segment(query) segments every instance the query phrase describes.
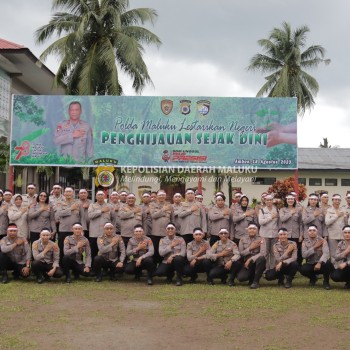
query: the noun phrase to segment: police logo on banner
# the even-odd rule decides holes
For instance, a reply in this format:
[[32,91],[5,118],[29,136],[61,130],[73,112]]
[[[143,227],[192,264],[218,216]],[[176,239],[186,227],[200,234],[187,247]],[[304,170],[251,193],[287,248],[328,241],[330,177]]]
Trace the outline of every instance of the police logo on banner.
[[96,169],[96,178],[95,182],[96,186],[108,187],[112,185],[114,183],[115,179],[115,177],[113,173],[114,169],[114,167],[112,166],[101,166]]
[[170,114],[173,108],[173,101],[171,100],[166,99],[161,101],[161,109],[163,113],[163,114],[168,115]]
[[180,110],[182,114],[187,115],[191,112],[190,105],[191,105],[191,101],[189,100],[181,100],[180,103]]
[[197,101],[197,109],[198,113],[199,113],[203,116],[207,115],[209,113],[210,109],[210,104],[211,102],[207,100],[199,100],[201,101]]

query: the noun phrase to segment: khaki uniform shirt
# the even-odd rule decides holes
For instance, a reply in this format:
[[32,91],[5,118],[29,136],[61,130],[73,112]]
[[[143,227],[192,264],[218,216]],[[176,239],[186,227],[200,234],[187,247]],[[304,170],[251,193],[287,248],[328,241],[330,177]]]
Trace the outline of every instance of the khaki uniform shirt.
[[288,231],[289,233],[289,237],[287,238],[298,238],[303,235],[302,234],[302,209],[299,207],[295,207],[296,211],[293,215],[291,211],[288,207],[284,207],[280,209],[279,213],[281,224],[281,226],[285,227]]
[[[295,242],[291,241],[288,240],[288,244],[284,245],[279,241],[278,242],[274,244],[273,250],[276,261],[276,263],[283,262],[287,263],[285,264],[289,264],[292,262],[297,260],[297,246]],[[294,245],[294,250],[291,252],[287,253],[286,251],[289,245]]]
[[35,261],[40,261],[48,264],[52,264],[54,268],[55,267],[59,267],[59,263],[60,253],[58,246],[58,245],[50,241],[50,243],[52,247],[49,251],[44,254],[44,250],[46,246],[42,243],[41,239],[34,241],[32,245],[32,249],[33,257]]
[[302,256],[305,260],[306,258],[306,263],[312,264],[321,263],[325,263],[330,257],[329,249],[327,241],[326,243],[315,249],[313,248],[316,242],[323,239],[321,237],[317,237],[314,239],[308,238],[304,239],[303,243],[302,244]]
[[[176,236],[172,239],[169,239],[169,237],[165,237],[160,240],[159,247],[159,255],[163,257],[163,263],[166,263],[167,260],[170,256],[175,255],[186,257],[186,244],[183,238],[181,237]],[[176,241],[177,245],[173,247],[171,247],[172,242]]]
[[[103,231],[103,226],[104,228],[105,223],[110,222],[115,226],[116,220],[116,215],[114,210],[109,203],[104,203],[100,204],[96,202],[95,203],[91,203],[88,209],[89,227],[89,236],[96,238],[100,236]],[[106,207],[110,208],[107,212],[102,212],[102,209]]]
[[336,210],[333,206],[332,206],[327,209],[327,210],[325,218],[325,224],[327,228],[328,232],[328,238],[331,239],[341,240],[343,237],[342,229],[345,224],[347,224],[346,219],[346,212],[343,208],[339,208],[338,210],[339,212],[343,212],[345,214],[342,216],[338,217]]
[[272,214],[275,213],[279,214],[278,213],[277,209],[274,205],[271,210],[271,211],[265,206],[259,210],[258,219],[260,227],[259,233],[261,237],[268,238],[276,238],[278,235],[279,216],[272,218]]
[[[231,232],[231,228],[232,224],[231,219],[231,210],[229,210],[229,214],[224,214],[224,210],[226,210],[230,208],[226,205],[222,208],[220,208],[215,205],[215,206],[210,207],[208,210],[208,230],[209,236],[218,236],[218,232],[219,232],[221,228],[224,228]],[[233,238],[233,231],[230,235],[231,238]]]
[[[69,120],[65,120],[57,124],[57,125],[54,137],[54,143],[60,147],[59,153],[65,156],[70,155],[75,161],[79,162],[80,161],[85,162],[87,157],[88,158],[93,156],[93,141],[92,130],[90,126],[86,121],[80,120],[76,123],[74,123]],[[85,130],[85,136],[77,138],[73,138],[73,132],[79,129]]]
[[[8,211],[9,222],[14,223],[17,225],[18,230],[17,235],[18,237],[27,239],[29,238],[28,219],[28,207],[22,204],[20,208],[15,205],[11,206]],[[22,211],[23,207],[27,209],[27,211],[23,212]]]
[[[83,236],[80,236],[78,242],[75,238],[74,235],[70,235],[65,238],[64,243],[64,255],[68,255],[72,258],[79,264],[84,264],[83,258],[85,254],[85,267],[91,267],[91,250],[89,242],[87,238]],[[82,247],[78,248],[77,243],[81,240],[85,241],[85,245]]]
[[7,234],[7,229],[9,221],[8,214],[9,205],[3,202],[1,206],[0,207],[0,235],[2,235],[2,236]]
[[[70,232],[72,231],[72,227],[74,223],[81,222],[81,209],[78,200],[74,200],[70,202],[69,202],[65,200],[57,204],[56,209],[55,215],[56,221],[59,221],[59,231],[62,232]],[[76,209],[71,209],[71,208],[73,204],[78,204],[78,208]]]
[[[308,238],[308,226],[312,224],[316,226],[318,230],[318,234],[322,237],[323,237],[323,233],[324,217],[323,212],[321,208],[316,208],[308,206],[308,207],[304,208],[302,214],[302,222],[304,226],[304,238]],[[317,216],[314,215],[316,209],[320,211],[320,214]]]
[[119,212],[119,216],[121,221],[121,236],[126,237],[133,237],[134,231],[134,225],[139,224],[143,225],[143,216],[142,207],[137,205],[134,207],[142,209],[139,212],[135,213],[133,209],[135,208],[128,205],[123,205]]
[[[239,246],[239,251],[242,257],[244,257],[244,261],[248,260],[250,257],[254,263],[258,258],[262,256],[263,258],[266,254],[266,244],[265,239],[259,236],[250,237],[248,234],[246,235],[240,239]],[[256,241],[262,241],[261,245],[252,250],[248,249],[252,243]]]
[[[152,241],[149,237],[145,236],[144,235],[140,241],[133,237],[129,239],[127,247],[126,254],[129,258],[133,257],[133,259],[138,259],[139,257],[146,258],[154,255],[154,247]],[[139,243],[141,243],[142,242],[146,242],[147,244],[147,248],[143,250],[136,251],[136,249]]]
[[[104,259],[108,261],[117,262],[124,262],[126,256],[126,252],[125,245],[120,235],[113,233],[111,236],[103,235],[98,238],[97,242],[99,251],[99,255],[103,256]],[[112,246],[111,242],[113,237],[118,237],[119,239],[118,243]]]
[[0,242],[1,252],[5,254],[9,257],[11,261],[17,264],[24,265],[26,264],[26,262],[31,260],[31,250],[28,242],[26,241],[22,244],[15,247],[13,247],[13,245],[17,239],[11,240],[7,236],[3,238],[2,238]]
[[233,212],[233,216],[232,219],[235,226],[234,229],[234,237],[238,239],[240,239],[245,236],[247,235],[247,233],[246,229],[249,225],[251,222],[257,223],[257,218],[254,209],[252,209],[248,207],[247,210],[248,211],[253,214],[250,216],[246,216],[246,212],[244,211],[243,210],[241,206],[237,206]]
[[[202,230],[205,234],[207,231],[207,224],[206,213],[204,207],[199,203],[194,201],[190,203],[188,202],[183,202],[181,210],[178,215],[181,228],[179,233],[182,235],[189,234],[193,234],[193,229],[200,226]],[[194,205],[198,206],[198,209],[192,212],[191,209]]]
[[[210,258],[215,261],[217,261],[218,265],[224,265],[230,260],[234,262],[239,260],[240,258],[240,254],[237,245],[232,241],[228,239],[226,243],[223,243],[221,240],[214,243],[214,244],[211,248],[210,254]],[[222,257],[217,257],[217,254],[222,252],[225,251],[226,250],[230,253],[226,256]]]
[[343,240],[339,242],[337,246],[334,259],[338,264],[342,262],[346,262],[346,263],[350,264],[350,253],[346,254],[345,255],[345,251],[348,247],[348,243],[344,240]]
[[160,236],[165,237],[166,227],[169,222],[172,222],[173,216],[173,209],[171,205],[172,204],[166,203],[162,204],[158,203],[151,203],[150,206],[150,212],[152,219],[152,228],[151,235],[156,236]]
[[[187,248],[187,258],[189,262],[190,262],[197,257],[209,258],[210,256],[211,246],[210,248],[209,242],[203,239],[198,243],[194,240],[188,243]],[[203,251],[199,256],[195,256],[195,255],[204,244],[206,248],[206,251]]]
[[32,232],[40,232],[44,228],[48,228],[52,230],[52,232],[56,232],[56,224],[53,206],[49,205],[47,210],[42,211],[40,206],[38,203],[35,205],[30,207],[28,214],[29,231]]

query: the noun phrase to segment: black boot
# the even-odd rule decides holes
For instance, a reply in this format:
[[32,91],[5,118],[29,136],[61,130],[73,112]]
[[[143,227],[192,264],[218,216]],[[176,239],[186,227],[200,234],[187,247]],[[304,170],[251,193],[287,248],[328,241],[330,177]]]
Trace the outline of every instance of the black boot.
[[70,273],[67,273],[66,276],[66,283],[71,283],[71,277]]
[[95,278],[95,282],[101,282],[102,280],[102,273],[98,273],[100,274],[97,274]]
[[286,288],[288,289],[292,287],[292,282],[293,278],[289,276],[286,278],[285,288]]
[[7,282],[8,284],[8,276],[7,272],[4,272],[2,278],[2,283],[6,284]]

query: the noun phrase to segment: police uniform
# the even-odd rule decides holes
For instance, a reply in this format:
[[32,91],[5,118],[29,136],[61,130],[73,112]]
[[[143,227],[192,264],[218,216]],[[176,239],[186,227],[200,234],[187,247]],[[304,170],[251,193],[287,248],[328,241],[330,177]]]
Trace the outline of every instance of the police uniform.
[[5,202],[3,201],[0,206],[0,239],[5,236],[6,236],[7,232],[7,228],[9,223],[8,213],[9,205]]
[[[78,240],[72,235],[66,237],[64,241],[64,256],[62,260],[63,270],[66,276],[67,282],[70,282],[70,270],[72,270],[75,277],[77,278],[81,275],[85,276],[89,276],[91,272],[84,272],[85,267],[91,268],[91,251],[89,241],[86,237],[80,236]],[[77,245],[80,240],[84,241],[85,245],[79,248],[78,249]],[[85,263],[84,260],[84,254],[85,256]]]
[[[206,213],[204,207],[199,203],[194,201],[190,202],[187,201],[182,203],[181,209],[178,215],[180,226],[180,234],[185,240],[186,244],[190,242],[193,238],[193,229],[200,226],[204,233],[207,233],[207,222]],[[194,211],[192,211],[193,206],[199,207]]]
[[[194,240],[187,244],[187,259],[189,263],[195,260],[194,266],[190,266],[192,264],[186,264],[184,270],[184,275],[190,277],[190,282],[194,282],[197,278],[199,273],[203,273],[203,272],[207,274],[207,279],[210,270],[213,264],[209,258],[210,254],[210,243],[206,240],[202,239],[199,243]],[[198,253],[202,247],[206,249],[199,253]]]
[[[286,287],[290,287],[293,279],[298,270],[297,255],[297,246],[295,242],[288,240],[287,244],[283,244],[279,241],[276,242],[273,247],[273,251],[275,259],[275,264],[274,268],[267,270],[265,276],[268,281],[274,280],[278,278],[279,284],[283,284],[285,275],[287,282]],[[282,262],[282,268],[277,272],[275,268],[278,263]],[[290,245],[293,245],[294,247],[293,251],[287,253],[287,250]]]
[[[103,235],[98,238],[97,242],[99,251],[99,255],[95,257],[94,262],[94,270],[97,276],[101,279],[101,269],[106,268],[110,269],[110,278],[114,280],[115,273],[121,274],[125,268],[121,267],[115,267],[120,262],[124,263],[126,255],[126,251],[124,243],[120,235],[113,233],[111,236]],[[112,240],[114,237],[118,237],[118,243],[112,245]]]
[[[218,232],[222,229],[226,229],[231,232],[230,236],[233,240],[233,231],[231,231],[232,224],[231,222],[232,216],[231,211],[227,205],[222,208],[220,208],[216,205],[209,208],[208,213],[208,237],[210,237],[210,245],[212,245],[219,240]],[[229,210],[228,214],[224,213],[225,210]]]
[[[130,238],[128,242],[126,253],[129,261],[126,266],[125,271],[128,274],[132,274],[136,276],[134,277],[138,280],[141,275],[143,269],[147,269],[148,279],[152,281],[153,274],[155,270],[155,265],[153,259],[154,251],[154,247],[151,239],[147,236],[143,236],[140,241],[134,237]],[[138,244],[145,242],[147,246],[146,250],[145,248],[137,251]],[[141,265],[137,267],[136,262],[138,258],[142,258]]]
[[[329,249],[327,242],[326,243],[325,239],[321,246],[314,248],[314,245],[321,240],[324,240],[319,236],[315,238],[307,238],[303,241],[302,246],[302,256],[307,262],[300,267],[300,273],[310,279],[310,284],[313,285],[317,282],[317,274],[323,274],[324,279],[323,281],[324,287],[329,286],[329,277],[333,267],[329,260],[330,256]],[[321,268],[315,272],[314,268],[317,263],[321,263]]]
[[[221,281],[224,285],[226,282],[227,275],[230,274],[229,281],[229,285],[232,286],[234,285],[234,280],[238,272],[242,266],[240,262],[240,254],[237,246],[234,242],[229,239],[224,243],[221,240],[216,242],[211,248],[210,253],[210,259],[215,261],[215,266],[211,268],[209,272],[208,283],[213,285],[213,278],[221,278]],[[230,261],[232,261],[232,265],[230,269],[225,269],[225,264]],[[216,256],[220,253],[224,252],[226,250],[228,254],[225,256]]]
[[[130,207],[127,203],[120,208],[119,213],[120,220],[121,224],[121,235],[124,241],[124,244],[127,246],[130,238],[133,237],[134,233],[134,226],[138,224],[143,225],[143,214],[142,207],[138,205],[131,207]],[[134,211],[135,207],[141,209],[137,212]]]
[[[59,153],[65,156],[70,156],[77,162],[85,162],[87,158],[92,157],[93,155],[93,141],[92,130],[90,126],[86,121],[80,120],[74,123],[70,120],[65,120],[58,123],[55,131],[54,138],[54,143],[60,147]],[[79,129],[84,131],[85,133],[83,137],[74,138],[73,135],[74,131],[79,130]]]
[[[103,230],[104,225],[108,222],[112,223],[114,227],[116,223],[116,214],[114,210],[110,204],[104,202],[100,204],[97,202],[91,203],[88,209],[89,227],[89,239],[91,250],[91,255],[93,260],[98,253],[98,246],[97,242],[98,238]],[[109,210],[105,212],[101,211],[107,207]]]
[[51,205],[47,205],[49,210],[41,210],[41,207],[39,203],[34,204],[36,205],[30,207],[28,214],[28,219],[30,238],[30,242],[32,243],[40,238],[40,233],[43,228],[51,229],[52,232],[56,232],[56,224],[53,207]]
[[154,247],[154,251],[155,251],[153,259],[156,264],[160,263],[162,260],[162,256],[159,250],[159,246],[161,238],[165,236],[166,228],[167,224],[173,221],[173,209],[170,204],[165,202],[166,203],[150,203],[150,213],[152,220],[152,227],[151,231],[149,235],[152,240]]
[[31,253],[30,247],[28,242],[26,241],[19,245],[13,246],[18,237],[12,240],[7,236],[2,238],[0,242],[1,251],[0,256],[0,269],[3,273],[3,283],[5,277],[7,282],[7,270],[14,270],[14,277],[18,278],[20,276],[27,277],[29,276],[23,276],[22,269],[25,267],[30,267]]
[[[59,221],[58,244],[60,251],[61,262],[64,254],[64,241],[67,236],[72,235],[72,228],[73,224],[81,221],[81,208],[79,204],[79,201],[75,200],[69,201],[63,200],[56,205],[56,209],[55,214],[56,221]],[[70,208],[74,205],[78,205],[77,209]]]
[[[175,236],[171,239],[168,237],[164,237],[160,240],[159,247],[159,253],[163,260],[159,265],[154,275],[157,276],[167,276],[168,283],[169,281],[170,283],[176,271],[176,277],[177,285],[182,285],[182,280],[183,274],[186,258],[185,260],[186,252],[186,243],[182,237]],[[173,257],[171,263],[168,263],[168,258]],[[171,246],[173,242],[178,244]]]
[[[251,236],[247,235],[241,238],[239,244],[239,251],[244,263],[249,259],[252,260],[247,268],[243,267],[238,273],[237,278],[240,282],[249,281],[250,284],[254,283],[258,284],[263,273],[266,267],[266,257],[265,259],[266,251],[266,246],[265,239],[259,236],[249,237]],[[252,243],[258,241],[262,244],[252,250],[250,247]]]
[[[348,247],[348,243],[344,240],[343,240],[338,243],[335,254],[336,269],[331,273],[331,277],[333,281],[338,282],[345,282],[345,288],[350,289],[350,253],[345,252]],[[340,262],[341,263],[346,263],[346,264],[345,268],[341,269],[339,267]]]
[[42,281],[42,278],[49,279],[47,273],[54,268],[56,268],[55,272],[53,276],[55,278],[59,278],[63,276],[63,272],[59,265],[60,252],[57,244],[51,241],[49,243],[51,246],[50,250],[44,253],[46,245],[44,245],[41,239],[40,239],[32,243],[32,252],[33,256],[32,269],[33,272],[36,276],[39,283]]

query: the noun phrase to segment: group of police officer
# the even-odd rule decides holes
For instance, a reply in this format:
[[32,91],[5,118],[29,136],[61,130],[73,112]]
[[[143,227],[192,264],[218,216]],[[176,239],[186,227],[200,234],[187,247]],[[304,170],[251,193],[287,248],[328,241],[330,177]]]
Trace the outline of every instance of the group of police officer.
[[[28,184],[28,194],[12,196],[12,191],[5,190],[0,198],[0,227],[5,227],[0,244],[0,268],[3,284],[8,282],[8,270],[13,270],[13,278],[28,277],[32,272],[39,283],[64,275],[67,283],[81,276],[94,276],[96,282],[101,282],[105,274],[113,281],[125,273],[134,275],[136,280],[142,277],[143,270],[147,271],[147,284],[152,285],[154,276],[163,277],[171,284],[175,276],[176,286],[182,286],[184,276],[192,283],[196,282],[199,273],[205,273],[208,284],[212,285],[217,278],[224,284],[234,285],[236,279],[240,282],[248,281],[251,289],[259,288],[262,275],[268,280],[278,280],[278,284],[290,288],[297,271],[309,278],[310,285],[314,285],[322,274],[324,289],[330,289],[330,278],[337,282],[345,281],[345,287],[350,289],[350,228],[349,223],[350,195],[346,196],[348,205],[340,206],[341,196],[336,194],[332,198],[332,205],[327,205],[328,194],[310,194],[306,208],[298,203],[295,192],[286,196],[283,208],[275,205],[272,194],[263,193],[260,204],[253,209],[249,205],[249,198],[241,193],[236,194],[236,202],[229,207],[225,202],[225,195],[221,192],[216,193],[210,206],[202,205],[203,196],[187,188],[184,201],[180,192],[174,195],[172,204],[166,201],[165,190],[142,194],[142,204],[136,204],[136,197],[133,193],[112,191],[107,202],[105,191],[97,191],[95,203],[89,200],[85,189],[79,190],[79,198],[75,199],[73,187],[66,187],[62,196],[60,184],[55,184],[50,197],[42,190],[37,196],[35,184]],[[27,219],[27,234],[24,223]]]

